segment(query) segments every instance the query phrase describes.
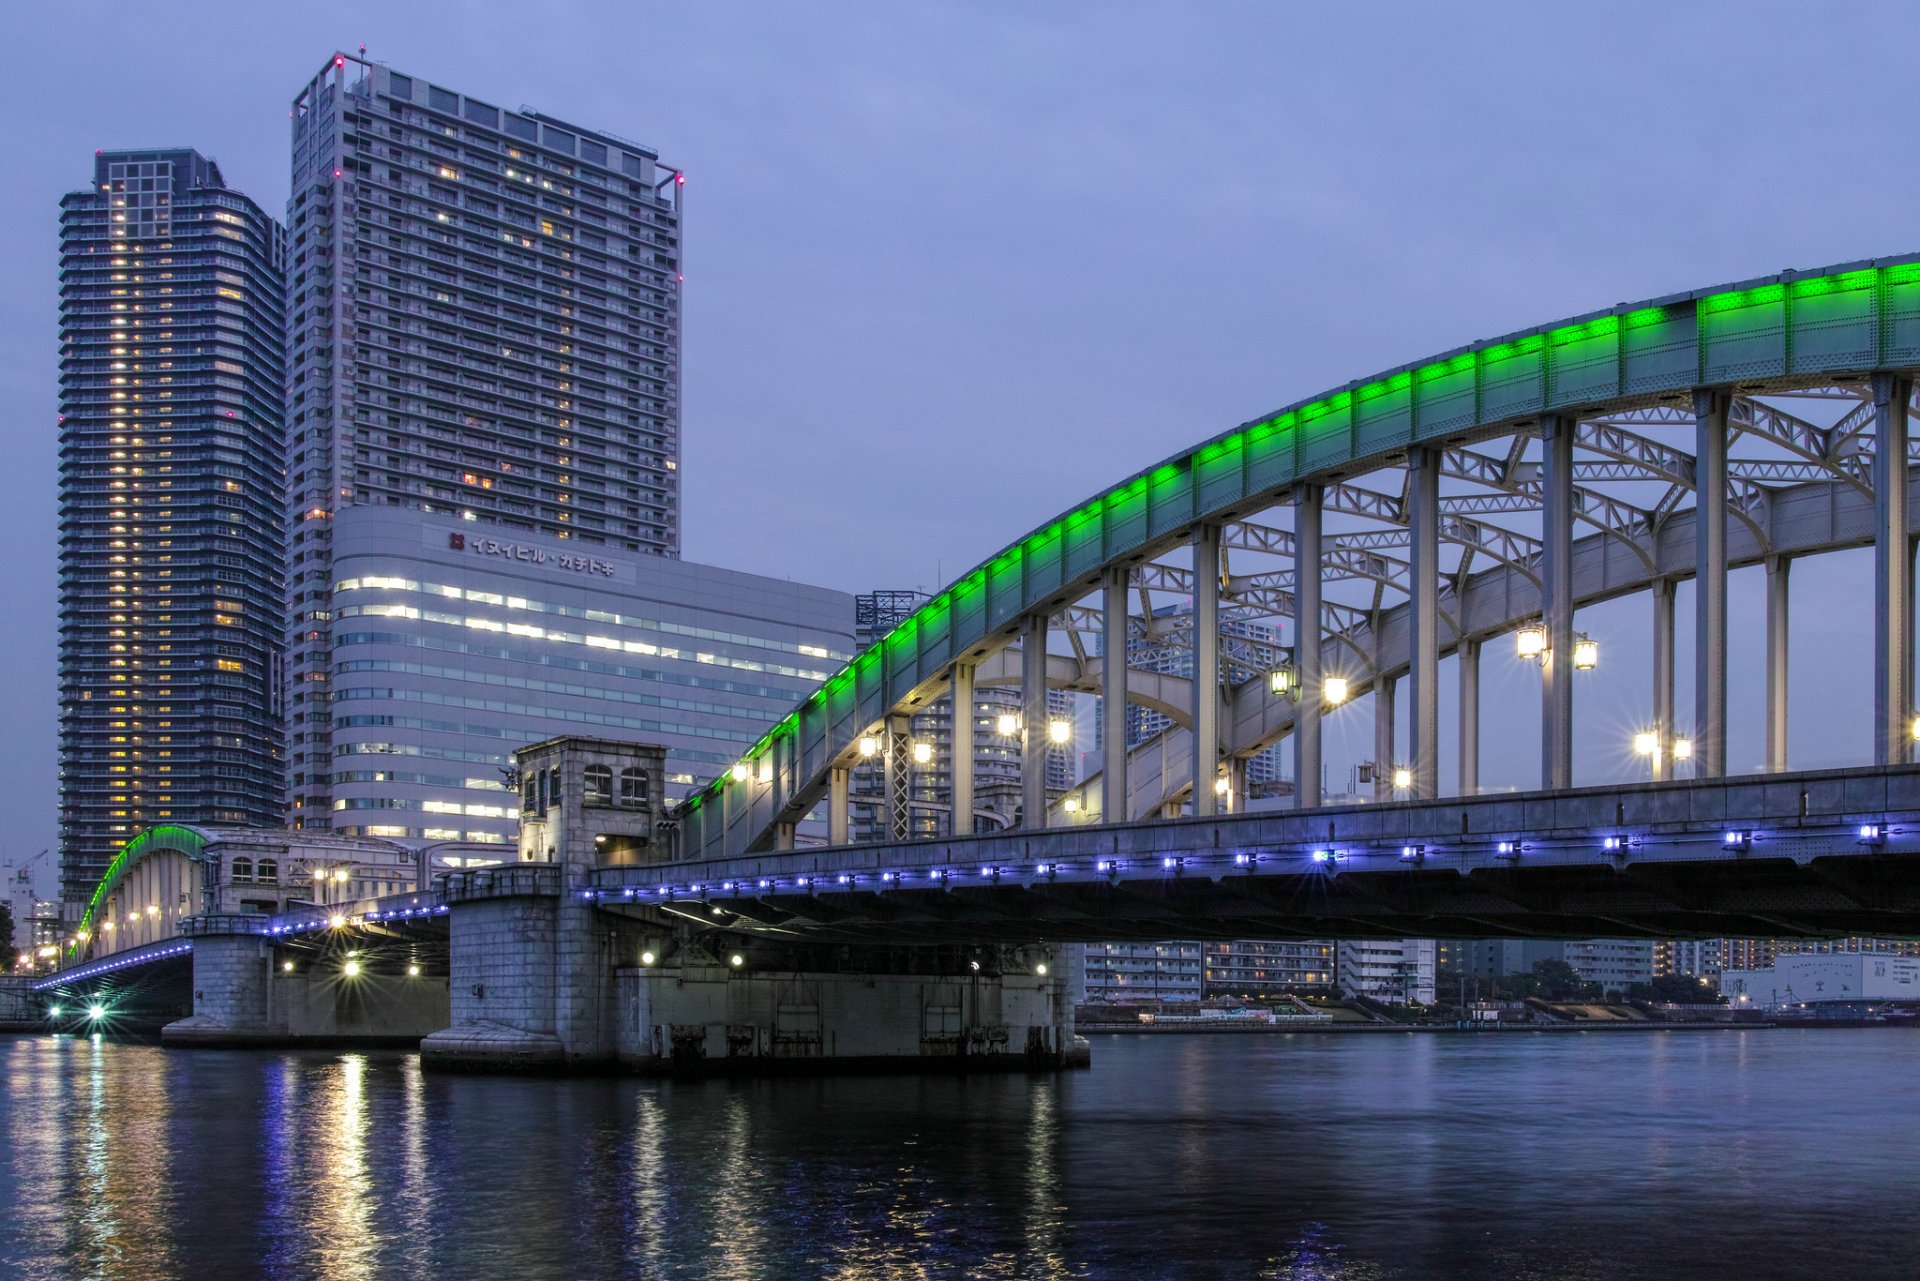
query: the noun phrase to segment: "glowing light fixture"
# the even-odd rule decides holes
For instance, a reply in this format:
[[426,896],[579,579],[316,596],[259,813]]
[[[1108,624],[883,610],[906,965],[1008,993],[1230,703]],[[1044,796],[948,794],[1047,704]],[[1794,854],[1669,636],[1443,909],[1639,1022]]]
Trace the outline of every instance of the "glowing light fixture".
[[1413,776],[1410,768],[1402,766],[1394,769],[1392,775],[1392,786],[1397,790],[1409,790],[1413,784]]
[[356,959],[347,959],[341,967],[342,974],[348,978],[357,977],[361,972],[361,962]]
[[1035,965],[1035,973],[1039,976],[1045,976],[1048,971],[1048,966],[1043,962]]
[[1546,635],[1543,627],[1536,625],[1529,625],[1520,629],[1516,635],[1516,652],[1518,657],[1525,661],[1538,661],[1546,651]]
[[1672,756],[1676,761],[1689,760],[1693,754],[1693,744],[1690,738],[1681,737],[1673,740],[1672,747]]
[[328,922],[329,927],[337,929],[342,928],[346,923],[346,919],[343,914],[336,913],[329,917]]
[[92,1004],[87,1007],[87,1015],[89,1019],[97,1021],[105,1017],[107,1012],[105,1007],[100,1004]]
[[1297,668],[1290,664],[1282,664],[1271,669],[1268,675],[1270,693],[1277,697],[1285,697],[1297,700],[1300,692]]
[[1348,679],[1338,676],[1327,676],[1323,682],[1322,702],[1327,706],[1336,706],[1346,701],[1350,692],[1350,685]]
[[283,961],[281,968],[282,972],[292,972],[295,968],[295,963],[291,960]]
[[1078,813],[1080,809],[1080,803],[1077,797],[1070,796],[1063,799],[1063,809],[1065,813],[1072,814]]
[[407,975],[411,978],[418,978],[421,974],[421,967],[417,964],[410,964],[407,968]]
[[1016,737],[1020,731],[1020,719],[1017,715],[1010,713],[1000,713],[996,719],[996,732],[1003,737]]
[[861,757],[871,759],[879,753],[879,742],[876,736],[870,735],[862,735],[858,741],[858,752]]
[[1063,745],[1071,741],[1073,734],[1073,726],[1070,720],[1062,718],[1056,718],[1049,721],[1048,732],[1050,741],[1057,745]]
[[1645,757],[1651,757],[1657,754],[1659,743],[1658,734],[1652,731],[1640,731],[1635,734],[1633,740],[1633,748],[1636,754]]
[[732,953],[729,958],[729,964],[736,969],[741,968],[744,964],[744,956],[739,953]]
[[1223,776],[1216,778],[1214,785],[1214,790],[1217,795],[1226,795],[1229,789],[1229,780]]
[[641,952],[640,959],[640,963],[644,966],[651,966],[655,964],[657,959],[656,954],[650,950]]
[[1573,664],[1576,670],[1586,671],[1596,668],[1598,655],[1598,642],[1589,637],[1582,635],[1575,638],[1573,649]]
[[933,748],[931,742],[914,742],[912,749],[912,756],[915,763],[921,765],[926,765],[931,762],[933,755]]
[[735,783],[747,781],[750,776],[750,768],[746,762],[740,761],[732,765],[730,775]]

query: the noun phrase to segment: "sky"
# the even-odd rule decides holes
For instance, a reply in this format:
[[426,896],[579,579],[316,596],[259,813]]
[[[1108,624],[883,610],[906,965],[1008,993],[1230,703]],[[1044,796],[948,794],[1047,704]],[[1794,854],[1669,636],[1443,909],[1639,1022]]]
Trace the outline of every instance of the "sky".
[[[1758,275],[1919,249],[1909,56],[1917,11],[1898,4],[1616,3],[1611,5],[1174,3],[498,3],[251,5],[175,2],[24,6],[10,17],[16,55],[0,96],[12,126],[0,199],[0,414],[11,464],[0,471],[1,719],[17,782],[0,796],[0,865],[55,844],[57,199],[88,180],[95,148],[192,145],[271,211],[285,206],[288,101],[337,47],[504,105],[522,104],[646,142],[686,172],[683,530],[687,558],[847,589],[938,587],[1040,523],[1156,460],[1286,403],[1461,344],[1604,306]],[[1865,565],[1848,552],[1795,579],[1793,765],[1847,764],[1867,753]],[[1633,776],[1619,748],[1644,702],[1645,601],[1582,612],[1620,674],[1581,690],[1581,779]],[[1512,734],[1485,734],[1488,783],[1533,783],[1538,709],[1516,663],[1487,664],[1486,698],[1516,708]],[[1756,680],[1759,571],[1733,576],[1733,684]],[[1733,697],[1733,768],[1757,761],[1758,698]],[[1369,755],[1371,729],[1360,721],[1329,727],[1330,756]]]

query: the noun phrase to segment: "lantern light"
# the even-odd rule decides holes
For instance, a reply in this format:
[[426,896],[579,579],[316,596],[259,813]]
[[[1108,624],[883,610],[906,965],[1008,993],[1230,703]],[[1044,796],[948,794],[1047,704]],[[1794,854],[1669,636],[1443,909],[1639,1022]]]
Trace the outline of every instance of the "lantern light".
[[1594,669],[1597,665],[1598,651],[1598,642],[1589,637],[1582,635],[1575,638],[1573,650],[1573,664],[1576,670],[1586,671]]
[[1057,745],[1064,745],[1071,741],[1073,734],[1073,726],[1070,720],[1062,718],[1055,718],[1049,721],[1048,732],[1050,741]]
[[1659,738],[1657,733],[1653,731],[1640,731],[1635,734],[1633,740],[1633,749],[1638,756],[1651,757],[1657,755],[1659,744]]
[[1020,731],[1020,719],[1017,715],[1010,713],[1000,713],[996,720],[996,732],[1003,737],[1015,737]]
[[1525,661],[1535,661],[1540,659],[1546,650],[1546,635],[1543,627],[1536,625],[1529,625],[1520,629],[1516,636],[1516,652],[1518,657]]
[[931,743],[922,741],[914,743],[912,749],[912,754],[915,764],[926,765],[931,762],[933,755],[933,748]]
[[864,758],[871,758],[877,755],[879,751],[879,743],[877,737],[873,735],[861,735],[858,741],[858,751],[860,756]]
[[1672,747],[1672,755],[1675,760],[1689,760],[1693,753],[1693,744],[1690,738],[1681,737],[1673,740]]
[[1323,681],[1323,703],[1328,706],[1336,706],[1346,701],[1350,692],[1350,684],[1346,678],[1338,676],[1328,676]]

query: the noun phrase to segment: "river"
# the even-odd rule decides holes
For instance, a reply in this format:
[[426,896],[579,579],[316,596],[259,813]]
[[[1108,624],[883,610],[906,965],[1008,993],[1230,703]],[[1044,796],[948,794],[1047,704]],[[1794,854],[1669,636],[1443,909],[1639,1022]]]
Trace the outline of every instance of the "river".
[[1920,1032],[1868,1029],[1625,1034],[1350,1036],[1308,1034],[1093,1037],[1094,1069],[1064,1076],[874,1077],[749,1082],[507,1079],[425,1075],[408,1054],[189,1051],[75,1038],[0,1038],[0,1276],[32,1279],[691,1278],[1318,1278],[1888,1278],[1920,1275],[1910,1216],[1920,1187]]

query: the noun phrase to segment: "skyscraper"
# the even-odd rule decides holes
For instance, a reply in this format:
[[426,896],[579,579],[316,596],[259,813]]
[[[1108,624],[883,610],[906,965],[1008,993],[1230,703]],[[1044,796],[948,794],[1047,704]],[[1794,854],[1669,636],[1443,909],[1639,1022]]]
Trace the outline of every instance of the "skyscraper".
[[167,822],[277,825],[283,791],[280,650],[283,631],[283,233],[253,201],[227,187],[216,164],[190,149],[96,152],[92,184],[61,201],[61,630],[60,634],[61,872],[63,898],[84,900],[118,848],[146,826]]
[[518,532],[582,549],[678,556],[681,175],[647,147],[525,109],[508,110],[346,54],[336,54],[293,101],[289,285],[289,805],[294,825],[327,826],[333,806],[334,528],[336,517],[357,508],[395,506],[460,518],[510,541]]

